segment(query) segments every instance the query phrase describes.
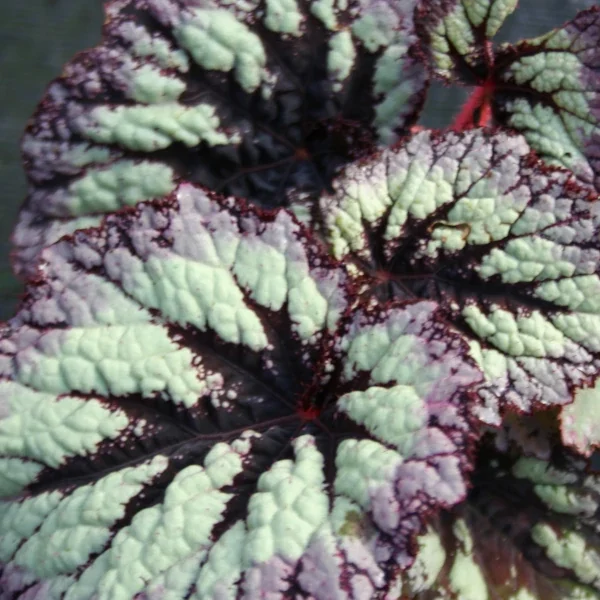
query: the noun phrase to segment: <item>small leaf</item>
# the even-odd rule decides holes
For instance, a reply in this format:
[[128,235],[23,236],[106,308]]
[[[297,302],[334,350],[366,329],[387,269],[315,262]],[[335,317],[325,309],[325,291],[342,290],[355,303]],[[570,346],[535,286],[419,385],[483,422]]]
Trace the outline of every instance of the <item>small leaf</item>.
[[15,597],[97,598],[195,599],[261,597],[290,600],[297,597],[384,598],[398,592],[402,572],[411,567],[427,515],[465,500],[476,435],[470,413],[475,398],[470,390],[483,378],[460,335],[446,324],[433,301],[361,305],[342,265],[334,261],[287,210],[270,212],[182,183],[171,198],[107,216],[102,227],[78,232],[43,251],[39,273],[17,314],[0,332],[0,565],[0,589]]
[[600,549],[597,538],[599,476],[588,473],[589,463],[575,457],[557,443],[553,450],[553,458],[549,460],[520,456],[520,451],[497,452],[488,445],[489,439],[480,445],[478,462],[472,478],[472,489],[466,502],[442,514],[430,523],[428,533],[420,539],[420,551],[414,564],[404,577],[406,597],[416,600],[435,598],[459,598],[466,600],[563,600],[567,598],[593,600],[600,598]]
[[491,65],[492,56],[489,44],[500,28],[507,16],[513,12],[517,5],[517,0],[442,0],[434,3],[422,0],[417,10],[417,19],[418,31],[423,40],[423,46],[434,74],[448,83],[456,83],[457,78],[462,83],[472,84],[486,79]]
[[23,152],[31,189],[13,237],[15,271],[20,274],[35,273],[36,258],[43,247],[76,229],[98,225],[103,215],[118,208],[161,197],[174,189],[180,177],[270,207],[293,205],[298,213],[310,220],[315,200],[339,167],[371,145],[393,143],[417,119],[428,78],[415,52],[417,42],[413,24],[414,0],[399,5],[393,0],[365,0],[353,5],[325,0],[270,0],[261,4],[253,0],[192,2],[181,0],[114,0],[108,3],[102,44],[77,56],[50,86],[23,138]]
[[505,124],[523,133],[532,148],[549,162],[572,170],[580,181],[600,191],[600,7],[596,6],[581,12],[573,20],[541,37],[521,42],[515,46],[505,45],[499,49],[496,59],[495,79],[497,92],[493,102],[500,124]]
[[592,385],[598,373],[600,354],[600,241],[600,204],[565,171],[548,168],[533,156],[522,136],[473,130],[462,133],[419,133],[403,146],[381,152],[378,156],[347,167],[334,184],[334,193],[323,197],[321,206],[333,252],[338,259],[352,262],[363,274],[366,297],[431,299],[439,303],[447,319],[463,333],[488,380],[479,393],[484,404],[478,407],[479,419],[497,425],[505,408],[527,413],[539,409],[571,403],[575,389]]

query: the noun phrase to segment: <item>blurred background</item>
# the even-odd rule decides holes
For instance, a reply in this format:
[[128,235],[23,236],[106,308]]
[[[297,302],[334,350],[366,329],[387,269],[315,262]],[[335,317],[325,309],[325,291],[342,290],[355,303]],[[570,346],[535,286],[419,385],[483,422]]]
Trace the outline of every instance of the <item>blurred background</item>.
[[[62,65],[78,51],[96,44],[99,40],[103,17],[102,0],[0,0],[0,320],[5,320],[13,314],[22,287],[12,274],[9,262],[9,237],[26,191],[26,182],[20,163],[19,144],[22,131],[48,83],[60,73]],[[597,4],[598,0],[521,0],[520,7],[510,18],[498,36],[497,41],[515,41],[521,38],[537,36],[573,17],[577,10]],[[452,121],[453,116],[468,93],[464,90],[435,86],[429,96],[422,123],[431,127],[443,127]]]

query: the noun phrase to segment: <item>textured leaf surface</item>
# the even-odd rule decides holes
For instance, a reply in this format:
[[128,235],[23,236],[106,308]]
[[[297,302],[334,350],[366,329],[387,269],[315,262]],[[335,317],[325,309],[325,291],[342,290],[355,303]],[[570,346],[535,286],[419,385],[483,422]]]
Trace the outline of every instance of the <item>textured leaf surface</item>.
[[0,589],[18,600],[87,599],[333,598],[390,598],[400,593],[403,575],[418,549],[414,541],[429,513],[465,500],[475,434],[468,411],[473,401],[469,391],[482,377],[462,338],[444,322],[433,301],[365,307],[356,304],[345,270],[322,252],[288,211],[261,212],[186,184],[168,201],[140,206],[107,218],[102,228],[79,232],[44,251],[39,280],[31,285],[18,315],[3,328],[0,343],[0,552]]
[[600,191],[600,7],[594,7],[581,13],[566,25],[539,38],[522,42],[514,46],[507,45],[501,48],[496,58],[496,70],[497,92],[494,99],[499,121],[523,133],[533,149],[550,162],[571,169],[581,181]]
[[439,301],[447,318],[463,332],[488,379],[481,392],[484,403],[478,416],[488,423],[498,423],[503,406],[527,413],[535,408],[569,404],[576,388],[592,385],[597,372],[600,347],[600,244],[598,235],[600,204],[566,172],[547,168],[531,155],[523,137],[473,130],[465,133],[437,135],[427,132],[415,136],[406,146],[387,150],[374,158],[349,166],[334,184],[335,193],[322,199],[322,208],[334,254],[341,259],[353,261],[362,271],[368,294],[384,298],[425,298]]
[[488,467],[487,480],[476,481],[468,502],[454,510],[451,515],[442,515],[428,541],[435,559],[423,569],[431,578],[437,574],[437,579],[429,585],[428,591],[415,594],[413,598],[460,598],[466,600],[561,600],[568,599],[595,600],[600,598],[600,548],[597,542],[598,487],[599,477],[585,475],[585,464],[569,462],[561,470],[551,463],[531,458],[509,460],[505,457],[493,470]]
[[574,456],[562,446],[556,437],[551,437],[553,444],[552,457],[547,460],[524,456],[521,448],[511,444],[502,451],[495,450],[489,437],[479,445],[476,467],[471,479],[472,487],[466,502],[432,520],[425,535],[419,539],[420,551],[414,564],[404,576],[403,598],[418,600],[597,600],[600,596],[600,558],[598,542],[598,511],[600,507],[600,479],[597,474],[589,472],[590,463]]
[[350,4],[325,0],[250,0],[234,3],[218,0],[117,0],[109,3],[102,45],[77,56],[49,88],[23,139],[23,151],[30,182],[30,193],[14,235],[14,265],[18,273],[32,272],[41,248],[78,228],[98,225],[103,214],[145,200],[158,198],[173,190],[179,177],[271,207],[293,205],[308,219],[318,192],[327,185],[338,167],[372,143],[392,143],[416,119],[426,88],[426,72],[414,57],[413,1],[365,0]]
[[479,109],[488,103],[497,125],[507,126],[521,132],[535,151],[551,164],[565,167],[573,171],[581,182],[600,190],[600,7],[593,7],[580,13],[571,21],[545,35],[513,45],[506,43],[494,52],[490,41],[506,16],[514,10],[517,3],[512,0],[452,0],[439,3],[424,2],[419,7],[417,23],[433,73],[448,83],[479,86],[472,98]]
[[430,67],[435,75],[449,83],[473,83],[487,79],[493,56],[488,45],[502,25],[507,16],[513,12],[517,5],[517,0],[442,0],[438,2],[421,1],[418,10],[418,28],[424,42],[423,48],[429,59]]

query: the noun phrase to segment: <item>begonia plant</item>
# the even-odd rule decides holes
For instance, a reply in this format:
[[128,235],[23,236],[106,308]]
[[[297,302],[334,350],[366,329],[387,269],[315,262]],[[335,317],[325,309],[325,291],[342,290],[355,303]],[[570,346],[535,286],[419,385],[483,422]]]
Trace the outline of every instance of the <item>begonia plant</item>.
[[[0,326],[0,600],[600,600],[600,364],[600,7],[584,10],[563,26],[536,39],[494,46],[493,37],[516,6],[515,0],[111,0],[100,45],[75,57],[48,89],[25,132],[22,149],[30,187],[12,237],[14,270],[28,281],[17,315]],[[474,87],[471,97],[447,129],[432,132],[418,122],[431,79]]]

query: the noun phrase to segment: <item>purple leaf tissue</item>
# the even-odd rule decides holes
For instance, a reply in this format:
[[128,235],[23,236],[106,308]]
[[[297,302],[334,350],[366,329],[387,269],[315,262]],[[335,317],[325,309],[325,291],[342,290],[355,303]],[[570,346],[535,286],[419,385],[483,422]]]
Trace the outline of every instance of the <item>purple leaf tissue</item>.
[[[28,126],[21,146],[30,187],[12,236],[14,272],[26,278],[27,290],[14,317],[0,325],[0,600],[600,600],[600,7],[584,10],[563,26],[538,38],[494,47],[492,39],[518,3],[513,0],[115,0],[107,3],[102,43],[76,56],[49,87]],[[431,79],[474,88],[469,100],[445,130],[431,131],[418,123]]]

